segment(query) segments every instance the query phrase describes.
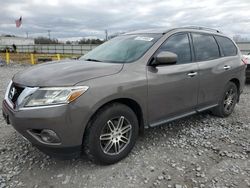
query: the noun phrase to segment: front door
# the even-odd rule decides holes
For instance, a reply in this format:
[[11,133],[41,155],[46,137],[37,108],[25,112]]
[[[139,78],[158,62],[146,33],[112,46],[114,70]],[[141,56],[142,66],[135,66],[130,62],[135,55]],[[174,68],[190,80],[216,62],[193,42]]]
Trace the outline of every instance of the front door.
[[148,88],[148,111],[149,123],[153,126],[168,119],[176,116],[183,115],[194,112],[197,104],[198,91],[199,79],[198,66],[196,62],[192,62],[192,58],[189,37],[187,33],[180,33],[173,35],[167,39],[156,53],[157,54],[162,51],[169,51],[177,54],[178,58],[177,63],[173,65],[162,65],[154,67],[148,66],[147,70]]

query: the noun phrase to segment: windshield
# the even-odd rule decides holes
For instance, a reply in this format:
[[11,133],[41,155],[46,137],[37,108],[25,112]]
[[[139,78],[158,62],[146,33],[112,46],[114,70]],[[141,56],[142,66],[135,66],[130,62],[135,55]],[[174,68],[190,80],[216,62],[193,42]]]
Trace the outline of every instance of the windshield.
[[118,63],[126,63],[134,61],[138,59],[143,55],[144,55],[149,48],[162,36],[159,34],[138,34],[136,35],[125,35],[119,36],[108,41],[97,47],[85,55],[80,58],[81,59],[89,61],[109,62]]

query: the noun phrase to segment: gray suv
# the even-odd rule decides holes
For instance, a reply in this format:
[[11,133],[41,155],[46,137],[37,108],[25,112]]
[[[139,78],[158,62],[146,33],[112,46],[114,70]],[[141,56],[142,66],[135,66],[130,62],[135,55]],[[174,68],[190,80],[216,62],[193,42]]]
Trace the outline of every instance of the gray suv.
[[102,44],[77,60],[68,60],[37,65],[15,75],[8,86],[3,104],[3,115],[8,123],[12,124],[14,128],[40,150],[48,154],[63,157],[78,156],[83,149],[90,159],[98,163],[107,164],[115,163],[128,155],[134,146],[139,133],[146,128],[153,127],[206,110],[211,110],[216,116],[227,117],[232,113],[236,104],[239,100],[245,81],[245,70],[246,66],[241,59],[241,53],[233,41],[218,31],[200,27],[184,27],[166,30],[148,30],[126,33]]

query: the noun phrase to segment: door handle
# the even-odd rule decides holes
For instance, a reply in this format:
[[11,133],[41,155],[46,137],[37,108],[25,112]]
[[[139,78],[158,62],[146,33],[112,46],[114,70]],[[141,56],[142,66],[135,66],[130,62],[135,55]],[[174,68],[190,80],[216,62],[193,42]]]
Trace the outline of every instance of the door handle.
[[189,77],[193,77],[197,75],[197,72],[191,72],[187,74]]
[[231,67],[232,66],[226,65],[224,66],[224,70],[229,70]]

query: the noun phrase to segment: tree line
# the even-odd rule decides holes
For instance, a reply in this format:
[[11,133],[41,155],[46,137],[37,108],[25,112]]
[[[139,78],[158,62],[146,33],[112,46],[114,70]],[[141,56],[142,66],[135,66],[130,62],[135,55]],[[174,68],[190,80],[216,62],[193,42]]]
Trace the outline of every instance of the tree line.
[[[100,39],[86,39],[84,38],[78,41],[66,41],[66,44],[102,44],[104,41]],[[63,44],[63,42],[62,42],[57,39],[52,39],[44,37],[38,37],[33,40],[35,40],[35,44]]]

